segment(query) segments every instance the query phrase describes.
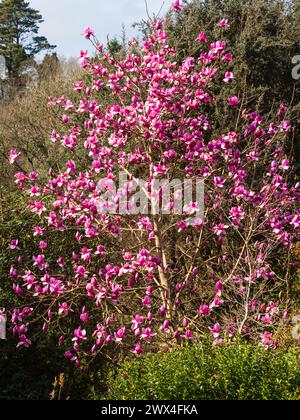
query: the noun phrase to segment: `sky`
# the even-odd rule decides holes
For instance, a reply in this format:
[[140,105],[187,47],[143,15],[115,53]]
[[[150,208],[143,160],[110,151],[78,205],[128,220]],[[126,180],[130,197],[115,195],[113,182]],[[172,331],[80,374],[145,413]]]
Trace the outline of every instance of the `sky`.
[[[48,40],[51,44],[57,45],[57,52],[59,56],[70,57],[78,57],[81,49],[85,50],[89,49],[89,42],[82,37],[83,29],[88,26],[92,27],[95,31],[97,38],[105,44],[108,34],[111,39],[115,36],[120,36],[122,32],[122,24],[125,25],[126,33],[129,38],[137,33],[132,27],[132,23],[139,21],[147,16],[146,11],[145,0],[29,0],[30,6],[40,11],[45,21],[41,26],[40,31],[40,35],[46,36]],[[163,5],[162,12],[166,11],[172,3],[172,0],[147,0],[148,8],[150,13],[158,13]]]

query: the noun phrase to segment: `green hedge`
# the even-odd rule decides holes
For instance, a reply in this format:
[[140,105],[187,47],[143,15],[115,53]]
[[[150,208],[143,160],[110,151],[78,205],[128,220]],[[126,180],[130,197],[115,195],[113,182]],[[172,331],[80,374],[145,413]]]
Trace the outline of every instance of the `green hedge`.
[[295,350],[270,352],[261,347],[242,343],[234,343],[219,347],[213,347],[207,343],[200,346],[193,345],[167,353],[152,354],[132,360],[128,359],[122,364],[117,373],[111,373],[107,385],[108,392],[103,399],[112,400],[252,400],[300,400],[300,371],[299,356]]

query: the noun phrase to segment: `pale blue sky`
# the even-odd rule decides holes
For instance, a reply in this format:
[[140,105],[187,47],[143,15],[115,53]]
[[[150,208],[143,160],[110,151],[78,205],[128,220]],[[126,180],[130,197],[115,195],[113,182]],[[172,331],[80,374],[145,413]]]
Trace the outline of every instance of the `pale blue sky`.
[[[88,49],[89,43],[80,36],[85,26],[92,26],[101,42],[105,42],[108,34],[111,38],[116,35],[120,35],[122,31],[122,24],[124,23],[128,35],[132,37],[135,33],[131,27],[132,23],[146,17],[146,13],[145,0],[29,0],[32,7],[41,11],[45,21],[41,27],[40,33],[48,38],[49,42],[56,45],[58,54],[67,57],[78,57],[80,49]],[[164,3],[163,11],[166,11],[168,7],[172,4],[172,0],[147,0],[150,13],[159,11]]]

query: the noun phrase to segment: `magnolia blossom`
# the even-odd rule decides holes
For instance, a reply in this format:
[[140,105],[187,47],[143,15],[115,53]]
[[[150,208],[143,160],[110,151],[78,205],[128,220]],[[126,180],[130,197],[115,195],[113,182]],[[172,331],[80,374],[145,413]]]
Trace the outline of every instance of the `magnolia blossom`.
[[291,222],[291,224],[295,229],[300,227],[300,215],[295,215],[297,216],[294,216]]
[[226,72],[225,75],[224,82],[227,83],[233,80],[234,78],[234,76],[232,72]]
[[219,324],[215,324],[211,329],[210,327],[210,332],[213,334],[214,338],[218,338],[219,337],[222,330],[222,328],[220,324],[218,323]]
[[40,226],[35,226],[34,229],[34,236],[42,236],[44,233],[43,227],[42,229]]
[[217,281],[216,288],[215,286],[217,296],[219,297],[222,295],[223,285],[223,284],[220,280],[218,283]]
[[126,328],[124,327],[122,328],[115,333],[115,338],[116,342],[122,342],[126,334]]
[[142,325],[144,320],[142,316],[138,315],[136,315],[132,321],[132,329],[135,330],[139,328],[140,326],[141,325]]
[[182,9],[182,5],[181,0],[177,0],[172,4],[172,8],[176,11],[180,11]]
[[208,38],[206,34],[203,32],[202,32],[198,35],[197,40],[197,41],[201,43],[205,43],[208,42]]
[[74,336],[72,340],[72,341],[76,342],[81,341],[83,341],[87,340],[87,334],[86,330],[85,330],[80,327],[74,331]]
[[130,351],[134,354],[139,355],[145,354],[144,353],[144,351],[142,347],[141,343],[137,343],[134,349]]
[[69,305],[66,303],[61,303],[63,304],[59,304],[58,316],[59,315],[68,315],[68,314],[70,310]]
[[9,152],[9,163],[12,165],[16,163],[19,159],[19,158],[21,155],[22,154],[18,152],[14,149]]
[[218,296],[216,297],[215,297],[211,305],[210,306],[211,311],[213,309],[220,308],[224,303],[224,301],[220,300]]
[[261,341],[264,347],[268,348],[266,349],[275,348],[273,347],[277,345],[276,344],[273,338],[273,336],[272,334],[268,332],[264,332],[261,336]]
[[89,27],[86,27],[83,32],[83,36],[87,39],[90,39],[93,35],[94,37],[94,30]]
[[80,317],[81,321],[85,324],[88,324],[89,322],[89,317],[86,307],[84,307],[83,306],[81,315]]
[[19,240],[11,240],[9,247],[12,250],[20,250],[19,244]]
[[54,130],[53,130],[50,138],[51,142],[55,143],[60,137],[58,133]]
[[32,342],[31,340],[27,338],[24,334],[23,334],[19,336],[19,341],[17,345],[17,348],[23,347],[25,348],[29,348],[31,346]]
[[288,159],[285,159],[281,162],[280,169],[284,171],[288,171],[290,168],[290,163]]
[[223,188],[225,183],[225,180],[223,178],[219,177],[215,177],[214,179],[214,183],[215,187],[219,188]]
[[231,96],[228,100],[228,103],[229,105],[234,107],[238,106],[240,102],[238,98],[239,97],[234,96],[232,98]]
[[222,28],[228,28],[229,26],[229,20],[227,19],[223,19],[219,22],[218,26]]
[[208,315],[210,312],[210,307],[207,305],[202,305],[199,309],[199,314],[202,315]]

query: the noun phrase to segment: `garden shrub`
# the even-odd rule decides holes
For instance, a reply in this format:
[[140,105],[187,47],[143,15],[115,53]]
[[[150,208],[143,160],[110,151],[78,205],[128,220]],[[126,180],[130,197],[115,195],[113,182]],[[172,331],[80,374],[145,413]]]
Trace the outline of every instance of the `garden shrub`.
[[299,355],[292,348],[287,351],[271,351],[259,346],[238,342],[214,347],[207,343],[199,345],[194,344],[165,353],[151,354],[132,360],[131,358],[122,363],[117,372],[111,373],[108,383],[108,391],[104,398],[114,400],[289,400],[300,399],[300,372]]

